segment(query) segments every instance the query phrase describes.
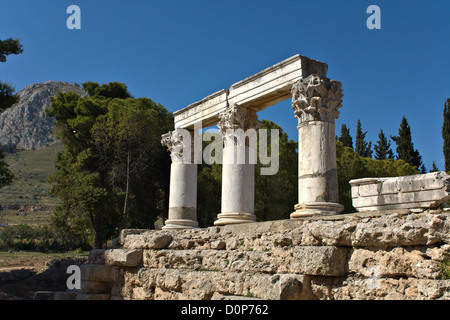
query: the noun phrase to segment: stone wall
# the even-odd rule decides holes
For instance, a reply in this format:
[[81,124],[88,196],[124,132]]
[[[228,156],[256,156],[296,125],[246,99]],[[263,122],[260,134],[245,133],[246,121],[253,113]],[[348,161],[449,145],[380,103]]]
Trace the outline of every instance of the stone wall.
[[87,264],[82,266],[82,292],[77,294],[78,299],[307,299],[450,299],[450,212],[436,210],[413,214],[408,209],[391,212],[364,213],[254,223],[199,229],[153,231],[145,230],[123,230],[119,239],[122,248],[92,251]]

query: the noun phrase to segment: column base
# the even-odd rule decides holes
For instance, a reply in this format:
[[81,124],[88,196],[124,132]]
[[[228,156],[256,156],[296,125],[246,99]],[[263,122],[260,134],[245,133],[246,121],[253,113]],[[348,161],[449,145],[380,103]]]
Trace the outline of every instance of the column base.
[[215,226],[221,226],[231,224],[236,224],[249,223],[256,222],[256,216],[252,213],[220,213],[222,214],[218,214],[218,219],[214,223]]
[[162,227],[163,230],[172,229],[187,229],[198,228],[198,222],[193,220],[181,219],[169,219],[165,221],[165,226]]
[[338,203],[324,202],[314,202],[310,203],[301,203],[294,206],[295,212],[291,213],[290,218],[292,219],[305,217],[319,215],[334,215],[338,214],[342,212],[344,208],[344,206]]

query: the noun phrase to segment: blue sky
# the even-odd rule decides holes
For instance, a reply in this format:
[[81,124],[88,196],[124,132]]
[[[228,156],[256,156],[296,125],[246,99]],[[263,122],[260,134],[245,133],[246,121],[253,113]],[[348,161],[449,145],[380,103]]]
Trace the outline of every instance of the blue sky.
[[[354,138],[357,120],[361,119],[363,130],[368,131],[366,138],[375,143],[379,130],[383,129],[387,135],[397,135],[402,116],[406,117],[412,129],[413,141],[422,156],[428,170],[434,160],[440,170],[444,169],[441,132],[443,103],[450,94],[450,42],[450,1],[353,0],[337,1],[286,0],[270,1],[263,0],[217,1],[193,0],[175,1],[59,0],[0,0],[0,39],[20,37],[25,48],[23,54],[9,57],[7,62],[0,65],[0,78],[13,84],[17,91],[29,84],[49,80],[81,83],[87,81],[106,82],[115,81],[124,82],[135,97],[147,97],[162,104],[172,112],[221,89],[228,89],[231,84],[298,53],[328,63],[328,77],[342,82],[344,97],[340,117],[336,122],[336,134],[340,133],[341,124],[345,122]],[[296,122],[288,100],[260,112],[259,119],[266,118],[279,124],[288,134],[291,139],[297,140]],[[81,30],[70,30],[66,28],[67,7],[74,4],[81,8]],[[381,30],[370,30],[366,27],[367,7],[374,4],[381,8]]]

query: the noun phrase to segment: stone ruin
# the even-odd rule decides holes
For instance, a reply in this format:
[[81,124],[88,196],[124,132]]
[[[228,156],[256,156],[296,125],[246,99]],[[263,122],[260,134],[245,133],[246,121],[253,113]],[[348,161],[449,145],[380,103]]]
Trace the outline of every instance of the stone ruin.
[[[335,124],[343,98],[341,83],[326,77],[327,65],[300,55],[296,55],[213,94],[174,113],[175,130],[163,135],[162,142],[171,153],[170,192],[168,217],[162,230],[122,230],[118,248],[92,251],[87,264],[81,266],[81,290],[54,293],[54,299],[371,299],[450,299],[450,213],[437,207],[450,199],[448,187],[450,177],[445,172],[396,178],[369,178],[350,181],[354,206],[358,212],[353,214],[340,214],[344,207],[339,203],[336,159]],[[245,156],[249,146],[235,148],[232,130],[258,128],[257,112],[292,97],[292,107],[298,122],[298,202],[288,220],[261,222],[255,223],[254,204],[254,164],[248,163],[223,163],[221,214],[211,228],[198,228],[196,213],[197,181],[197,165],[192,154],[183,153],[183,142],[178,129],[189,130],[191,141],[195,141],[195,125],[201,122],[203,127],[217,125],[226,142],[222,157]]]

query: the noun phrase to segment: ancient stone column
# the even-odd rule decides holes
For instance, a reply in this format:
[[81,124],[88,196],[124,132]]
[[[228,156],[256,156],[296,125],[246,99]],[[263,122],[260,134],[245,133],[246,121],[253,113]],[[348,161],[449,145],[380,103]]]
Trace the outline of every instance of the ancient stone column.
[[341,83],[318,75],[311,75],[295,83],[292,88],[292,107],[298,120],[298,131],[299,135],[298,144],[299,163],[298,170],[299,177],[298,188],[299,203],[294,207],[295,211],[289,217],[294,218],[319,214],[339,214],[344,208],[339,202],[336,156],[335,133],[335,121],[338,117],[339,113],[338,109],[342,106],[342,95]]
[[184,129],[178,129],[162,135],[161,143],[168,148],[168,151],[171,152],[171,158],[172,162],[171,166],[170,181],[169,206],[168,218],[165,222],[163,229],[173,229],[196,228],[198,227],[196,208],[197,202],[197,164],[193,164],[192,141],[192,132]]
[[220,114],[220,122],[217,124],[223,136],[224,141],[222,175],[222,189],[221,212],[214,224],[217,226],[242,223],[255,222],[256,218],[254,214],[254,166],[256,162],[256,131],[259,127],[260,123],[254,110],[233,105],[224,112]]

